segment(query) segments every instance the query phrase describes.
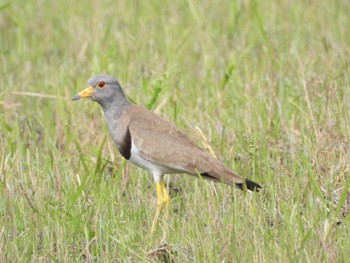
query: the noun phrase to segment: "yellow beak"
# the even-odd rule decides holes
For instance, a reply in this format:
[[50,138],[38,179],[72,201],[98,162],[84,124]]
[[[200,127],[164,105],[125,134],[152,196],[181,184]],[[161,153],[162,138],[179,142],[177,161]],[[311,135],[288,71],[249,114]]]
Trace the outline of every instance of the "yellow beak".
[[73,101],[77,100],[81,98],[86,98],[90,97],[93,92],[93,88],[94,87],[90,86],[89,87],[80,92],[72,98],[72,102]]

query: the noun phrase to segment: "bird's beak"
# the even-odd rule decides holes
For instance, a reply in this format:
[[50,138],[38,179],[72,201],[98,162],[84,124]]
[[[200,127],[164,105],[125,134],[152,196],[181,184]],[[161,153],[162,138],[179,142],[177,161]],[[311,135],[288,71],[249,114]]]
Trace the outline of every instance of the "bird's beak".
[[73,101],[77,100],[81,98],[86,98],[90,97],[93,92],[93,88],[94,87],[90,86],[89,87],[80,92],[73,97],[72,100]]

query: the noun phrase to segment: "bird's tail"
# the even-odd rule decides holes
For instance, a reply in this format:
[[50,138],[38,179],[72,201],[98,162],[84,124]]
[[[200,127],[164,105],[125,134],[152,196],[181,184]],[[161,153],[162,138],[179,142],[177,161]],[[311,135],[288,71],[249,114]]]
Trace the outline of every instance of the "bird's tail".
[[202,156],[206,161],[202,162],[196,162],[196,171],[202,171],[201,176],[206,179],[214,181],[221,182],[231,185],[235,185],[237,187],[242,190],[246,189],[252,191],[258,191],[263,188],[258,184],[254,182],[247,179],[242,178],[242,177],[225,166],[218,160],[214,158],[205,152],[201,152]]
[[260,188],[261,189],[263,188],[258,184],[254,182],[247,179],[246,178],[244,183],[235,183],[235,184],[238,188],[242,190],[244,189],[244,184],[245,186],[248,190],[259,192]]
[[234,185],[243,191],[246,187],[247,190],[259,192],[259,190],[263,188],[258,184],[254,182],[247,179],[244,179],[239,176],[233,172],[229,170],[228,175],[226,172],[225,176],[212,175],[208,173],[202,173],[201,176],[206,179],[214,181],[223,181],[221,182],[231,185],[235,184]]

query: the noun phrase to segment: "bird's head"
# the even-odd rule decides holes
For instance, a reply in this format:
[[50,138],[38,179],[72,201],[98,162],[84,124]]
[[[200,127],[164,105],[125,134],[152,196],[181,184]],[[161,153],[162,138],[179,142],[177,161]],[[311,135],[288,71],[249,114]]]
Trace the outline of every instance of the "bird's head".
[[101,74],[92,77],[88,80],[86,88],[77,94],[72,98],[73,101],[78,100],[81,98],[87,98],[97,102],[102,105],[106,102],[114,99],[121,94],[123,98],[124,96],[119,83],[114,77],[107,75]]

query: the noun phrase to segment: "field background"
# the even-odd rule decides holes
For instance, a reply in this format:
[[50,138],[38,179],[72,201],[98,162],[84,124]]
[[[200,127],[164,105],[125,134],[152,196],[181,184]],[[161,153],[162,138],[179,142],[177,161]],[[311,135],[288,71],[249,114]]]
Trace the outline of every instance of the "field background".
[[[350,257],[350,163],[350,1],[248,1],[67,1],[0,1],[0,262],[278,262],[347,262]],[[150,230],[156,203],[153,179],[146,172],[124,162],[109,137],[100,106],[87,100],[72,102],[71,97],[84,88],[89,77],[102,72],[117,77],[131,101],[146,107],[174,123],[199,145],[214,154],[229,167],[262,185],[265,190],[259,194],[245,194],[228,186],[199,180],[185,175],[171,177],[170,189],[172,198],[169,218],[161,217],[155,233],[151,235]]]

